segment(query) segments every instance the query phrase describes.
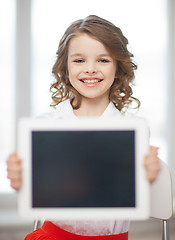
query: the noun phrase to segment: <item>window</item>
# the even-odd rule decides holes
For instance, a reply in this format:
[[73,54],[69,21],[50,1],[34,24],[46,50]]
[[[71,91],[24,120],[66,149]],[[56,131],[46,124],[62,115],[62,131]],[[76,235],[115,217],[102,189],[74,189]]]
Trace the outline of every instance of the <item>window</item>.
[[0,56],[1,79],[0,98],[1,96],[0,106],[0,110],[1,114],[0,123],[0,130],[1,134],[0,143],[0,174],[1,178],[0,185],[0,193],[8,193],[12,191],[9,186],[9,182],[7,179],[6,166],[5,162],[7,157],[10,152],[14,150],[14,146],[15,138],[14,134],[15,132],[15,100],[14,102],[15,96],[15,62],[15,1],[11,0],[7,0],[0,3],[0,25],[1,33]]

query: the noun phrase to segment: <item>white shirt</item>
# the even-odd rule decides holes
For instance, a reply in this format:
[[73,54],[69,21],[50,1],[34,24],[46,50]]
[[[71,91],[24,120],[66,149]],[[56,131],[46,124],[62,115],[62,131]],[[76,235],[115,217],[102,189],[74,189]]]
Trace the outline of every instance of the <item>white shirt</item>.
[[[57,106],[56,110],[54,110],[50,112],[44,113],[40,115],[39,114],[39,118],[53,119],[78,119],[78,117],[74,114],[73,109],[71,105],[69,100],[65,100],[67,101],[62,102]],[[111,101],[103,113],[99,118],[100,119],[115,117],[121,117],[121,113],[116,108],[112,102]]]
[[[118,234],[126,232],[129,230],[129,226],[130,222],[128,221],[120,221],[116,220],[106,221],[108,220],[102,221],[104,220],[98,221],[87,221],[84,220],[80,221],[52,221],[55,225],[69,232],[80,235],[87,236],[92,236],[109,235]],[[40,117],[48,119],[77,119],[77,117],[74,113],[71,105],[68,99],[65,101],[59,104],[56,110],[48,113],[45,113],[39,116]],[[103,113],[98,119],[118,117],[122,114],[117,110],[112,102],[110,102],[108,106]]]

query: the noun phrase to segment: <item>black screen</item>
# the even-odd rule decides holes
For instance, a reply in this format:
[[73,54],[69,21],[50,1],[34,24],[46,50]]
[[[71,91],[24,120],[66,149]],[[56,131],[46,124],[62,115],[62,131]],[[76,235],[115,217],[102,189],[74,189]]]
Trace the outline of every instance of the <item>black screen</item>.
[[32,131],[32,203],[33,207],[135,207],[135,136],[134,131]]

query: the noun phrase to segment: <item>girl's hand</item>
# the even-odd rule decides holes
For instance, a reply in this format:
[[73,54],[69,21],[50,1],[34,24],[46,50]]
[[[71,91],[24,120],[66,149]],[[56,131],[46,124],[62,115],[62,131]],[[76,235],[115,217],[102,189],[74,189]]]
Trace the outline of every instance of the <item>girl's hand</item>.
[[7,178],[10,179],[11,187],[16,190],[19,190],[22,184],[22,162],[21,160],[16,152],[15,152],[9,156],[7,160]]
[[158,148],[156,147],[150,146],[148,154],[145,156],[144,161],[144,165],[146,169],[146,172],[147,178],[151,184],[152,183],[156,180],[156,179],[161,168],[160,163],[160,161],[158,157]]
[[[22,184],[22,161],[19,157],[17,153],[15,152],[8,157],[7,162],[7,176],[11,183],[11,187],[16,190],[19,190]],[[150,183],[153,183],[156,179],[161,168],[160,165],[160,161],[158,157],[158,148],[154,147],[151,146],[147,155],[145,156],[144,161],[144,165],[146,169],[146,174],[148,179]]]

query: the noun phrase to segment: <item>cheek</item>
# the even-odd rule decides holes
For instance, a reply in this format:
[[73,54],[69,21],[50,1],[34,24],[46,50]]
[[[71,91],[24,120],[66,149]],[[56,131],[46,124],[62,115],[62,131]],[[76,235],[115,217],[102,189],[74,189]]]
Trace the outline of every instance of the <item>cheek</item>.
[[112,63],[114,64],[112,64],[109,66],[107,66],[107,68],[102,69],[105,75],[106,74],[109,78],[113,78],[113,80],[116,76],[116,73],[117,69],[116,64]]
[[71,85],[75,87],[78,82],[77,80],[78,78],[78,74],[76,70],[72,68],[69,69],[69,75],[68,73],[69,80],[71,84]]
[[68,66],[68,76],[70,81],[71,81],[73,74],[73,70],[71,66],[69,64]]
[[78,68],[71,65],[68,66],[69,78],[76,77],[77,76],[79,72]]
[[70,71],[69,74],[69,80],[71,83],[75,81],[76,77],[75,73],[72,71]]
[[116,75],[116,71],[115,68],[110,67],[112,68],[108,69],[108,73],[107,71],[108,77],[110,77],[112,79],[114,79]]
[[111,67],[111,71],[113,74],[115,78],[118,70],[118,67],[116,62],[113,62],[113,65]]

